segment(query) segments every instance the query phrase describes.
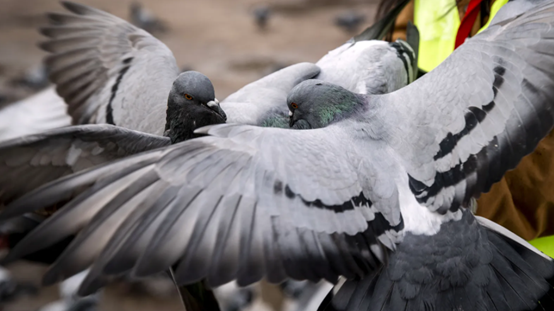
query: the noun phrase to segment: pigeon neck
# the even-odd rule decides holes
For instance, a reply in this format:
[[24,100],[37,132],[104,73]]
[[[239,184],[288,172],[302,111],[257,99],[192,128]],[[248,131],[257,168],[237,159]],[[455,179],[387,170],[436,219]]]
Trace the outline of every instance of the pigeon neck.
[[322,100],[320,106],[314,114],[315,114],[316,123],[312,125],[315,128],[320,127],[324,127],[348,117],[362,109],[363,101],[361,97],[354,93],[350,92],[332,92],[326,95],[328,100]]
[[225,123],[224,119],[203,106],[192,104],[181,105],[174,103],[170,100],[168,106],[166,116],[166,123],[164,135],[170,138],[172,144],[178,143],[195,137],[203,136],[194,133],[195,129],[205,126],[215,124]]

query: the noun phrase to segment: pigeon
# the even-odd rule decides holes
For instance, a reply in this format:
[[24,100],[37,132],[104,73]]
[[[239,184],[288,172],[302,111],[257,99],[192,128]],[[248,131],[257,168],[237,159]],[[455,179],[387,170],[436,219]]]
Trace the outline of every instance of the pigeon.
[[[195,129],[206,125],[224,123],[227,117],[215,97],[213,86],[208,78],[202,74],[194,71],[187,71],[179,75],[173,84],[167,99],[167,113],[163,136],[149,134],[107,124],[84,125],[69,127],[64,127],[41,134],[9,140],[0,145],[10,145],[15,142],[18,146],[11,155],[6,154],[7,158],[16,157],[21,150],[29,147],[33,154],[30,159],[20,159],[15,161],[30,166],[40,167],[33,179],[25,181],[25,185],[1,185],[4,190],[17,188],[25,192],[35,188],[44,183],[65,175],[69,172],[75,172],[96,164],[183,141],[198,136],[194,133]],[[16,196],[19,190],[12,193]],[[55,141],[56,147],[51,149]]]
[[255,7],[253,11],[253,16],[258,29],[263,30],[265,30],[267,26],[268,21],[271,15],[271,11],[268,5],[260,5],[256,7]]
[[151,33],[160,32],[167,32],[168,28],[165,23],[156,17],[149,11],[143,7],[141,3],[135,1],[130,4],[130,20],[134,25]]
[[[75,172],[99,163],[161,146],[170,142],[150,136],[139,139],[136,132],[122,130],[118,128],[107,126],[84,126],[75,128],[59,129],[47,135],[35,136],[26,147],[32,146],[39,149],[33,157],[48,157],[59,160],[51,162],[64,163],[59,161],[65,158],[67,165],[58,166],[52,171],[43,171],[41,176],[48,178],[45,182],[71,172]],[[272,102],[283,103],[277,114],[284,120],[283,125],[287,127],[288,117],[288,110],[284,104],[286,100],[286,95],[291,88],[299,82],[316,75],[321,71],[316,66],[309,64],[297,64],[255,82],[227,98],[221,105],[231,112],[230,119],[235,122],[250,124],[268,125],[275,116]],[[42,44],[47,48],[54,46],[63,39],[53,34],[65,26],[57,26],[43,29],[43,33],[53,37],[52,41]],[[63,147],[56,150],[63,151],[59,154],[43,155],[49,145],[43,142],[44,139],[58,140]],[[82,13],[101,15],[97,11],[86,11],[89,8],[69,3],[63,3],[69,10],[77,14]],[[332,55],[323,58],[330,61],[323,62],[319,65],[327,71],[337,70],[327,64],[338,65],[341,60]],[[46,61],[51,62],[62,62],[65,53],[75,55],[75,52],[63,52],[57,51]],[[266,99],[263,104],[271,104],[264,109],[259,109],[260,105],[252,106],[262,93]],[[360,47],[363,43],[359,43],[355,48],[342,47],[342,50],[350,52]],[[60,81],[70,81],[61,74],[52,77]],[[39,184],[28,183],[25,191],[36,188]],[[61,22],[62,18],[56,15],[50,15],[53,20]],[[133,123],[116,122],[133,129]],[[100,95],[92,93],[89,97],[96,98]],[[155,133],[157,132],[150,127],[145,130]],[[104,89],[100,88],[94,91],[102,93]],[[101,143],[94,144],[95,139],[101,140]],[[124,143],[118,142],[119,138],[124,138]],[[396,55],[395,50],[391,49],[392,55]],[[166,136],[170,132],[166,126]],[[121,97],[125,98],[124,93],[119,93]],[[397,64],[403,63],[397,58]],[[74,22],[79,19],[68,19]],[[106,31],[109,35],[115,32]],[[120,110],[123,114],[128,110]],[[94,120],[102,122],[101,118]],[[133,26],[127,25],[123,29]],[[76,42],[82,44],[81,39]],[[143,141],[145,146],[140,147]],[[67,44],[64,48],[71,47]],[[111,138],[106,141],[106,136]],[[128,136],[128,132],[133,133]],[[125,74],[124,78],[129,76]]]
[[236,282],[231,282],[214,289],[214,294],[216,295],[221,311],[237,311],[244,310],[251,306],[254,299],[260,294],[253,286],[245,287],[238,287]]
[[[180,72],[173,55],[167,46],[146,32],[110,14],[94,8],[70,2],[61,2],[70,13],[49,13],[52,25],[42,28],[41,32],[49,38],[40,46],[51,54],[45,59],[45,63],[51,68],[50,79],[56,86],[56,90],[68,105],[68,112],[72,119],[72,124],[98,124],[105,123],[160,136],[165,132],[167,97],[173,82]],[[279,102],[265,101],[273,105],[282,106],[283,114],[287,113],[285,102],[286,95],[294,85],[290,81],[302,81],[315,76],[320,71],[314,64],[299,64],[287,71],[283,71],[273,78],[281,83],[275,86],[283,94],[278,97]],[[228,111],[223,103],[223,110]],[[77,75],[82,79],[74,79]]]
[[13,279],[11,274],[5,267],[0,267],[0,304],[4,304],[15,300],[23,296],[36,295],[37,293],[37,288],[31,284],[27,283],[21,283]]
[[[51,69],[50,79],[56,86],[56,90],[68,105],[68,112],[72,119],[72,124],[106,123],[151,134],[162,135],[165,123],[166,100],[172,83],[180,71],[170,50],[162,43],[149,34],[110,14],[84,5],[68,2],[61,3],[71,14],[53,13],[49,15],[52,25],[40,29],[49,39],[41,44],[42,48],[51,53],[44,62]],[[272,78],[271,84],[264,78],[257,84],[253,83],[222,101],[221,107],[229,116],[229,122],[258,124],[261,120],[232,119],[238,114],[244,114],[245,109],[235,113],[231,109],[240,109],[236,105],[238,98],[258,113],[260,108],[254,108],[252,103],[264,102],[264,114],[279,114],[280,122],[268,120],[268,122],[285,126],[288,119],[288,111],[285,104],[286,94],[297,83],[320,74],[319,78],[325,80],[335,78],[330,82],[345,81],[350,85],[343,85],[353,91],[374,93],[395,90],[409,82],[406,76],[411,75],[402,71],[411,68],[415,52],[403,43],[378,43],[384,47],[375,48],[371,40],[376,38],[367,34],[362,37],[354,38],[322,58],[319,63],[301,65]],[[370,28],[376,33],[391,27],[390,23],[382,23]],[[382,84],[391,81],[401,81],[394,86],[383,88]],[[371,66],[365,64],[381,60],[382,64]],[[265,94],[262,102],[259,94]],[[383,73],[390,78],[382,78]],[[74,79],[77,75],[83,79]]]
[[[93,266],[81,288],[83,294],[101,285],[96,280],[123,273],[146,277],[175,265],[175,278],[179,284],[191,284],[203,278],[211,288],[236,279],[241,287],[263,279],[277,283],[287,278],[335,283],[340,275],[347,279],[334,297],[333,307],[340,310],[532,310],[539,306],[550,311],[554,305],[554,261],[503,227],[473,215],[469,209],[476,196],[490,188],[553,128],[554,57],[544,52],[554,48],[554,2],[545,0],[523,14],[501,21],[468,40],[437,68],[407,86],[385,95],[357,94],[324,80],[305,80],[294,87],[286,99],[291,115],[289,125],[295,130],[235,124],[212,125],[195,131],[206,136],[146,152],[65,177],[9,203],[0,217],[6,219],[59,202],[67,204],[11,250],[7,262],[47,246],[70,234],[80,233],[44,277],[46,285]],[[76,189],[84,191],[73,197]]]
[[80,297],[77,295],[77,291],[81,283],[86,276],[87,270],[71,277],[59,285],[60,300],[52,302],[40,308],[38,311],[94,311],[98,310],[99,301],[101,297],[101,293],[97,293],[84,297]]
[[335,19],[335,25],[342,28],[347,32],[351,33],[357,31],[361,23],[365,22],[365,15],[359,13],[355,11],[349,11],[344,13],[337,15]]
[[[167,98],[173,83],[180,72],[172,53],[165,45],[145,31],[134,26],[110,14],[84,5],[68,2],[61,3],[70,13],[49,13],[51,24],[41,29],[41,33],[50,39],[40,44],[41,48],[50,53],[43,62],[50,68],[49,78],[56,86],[57,93],[63,98],[67,105],[67,111],[72,119],[72,124],[105,123],[152,134],[162,135],[164,130]],[[147,96],[125,96],[129,94],[142,94],[145,89],[151,90]]]
[[26,71],[23,77],[13,80],[14,83],[31,89],[38,90],[45,88],[49,84],[48,77],[48,71],[46,67],[42,63],[40,66],[33,67]]

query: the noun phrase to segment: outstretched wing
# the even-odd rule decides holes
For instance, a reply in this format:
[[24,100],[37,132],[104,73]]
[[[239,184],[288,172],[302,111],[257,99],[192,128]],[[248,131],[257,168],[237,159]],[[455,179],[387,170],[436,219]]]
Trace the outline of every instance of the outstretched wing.
[[108,123],[144,132],[161,135],[164,127],[167,98],[173,82],[179,72],[174,56],[166,46],[148,33],[110,14],[84,5],[68,2],[62,2],[63,6],[72,13],[50,13],[51,25],[41,29],[42,33],[50,39],[42,43],[41,47],[52,54],[44,60],[50,71],[49,78],[56,86],[57,93],[68,103],[68,112],[73,120],[73,124],[96,123]]
[[239,284],[246,285],[265,277],[272,282],[282,281],[286,276],[299,279],[335,281],[339,274],[350,277],[363,275],[386,260],[387,248],[392,249],[403,226],[394,182],[387,176],[378,176],[387,170],[377,170],[362,156],[350,134],[339,125],[317,130],[301,131],[233,125],[222,125],[209,128],[211,135],[142,154],[53,182],[8,206],[6,215],[13,216],[57,202],[82,185],[89,187],[22,241],[9,255],[13,259],[46,247],[67,236],[81,232],[44,278],[47,284],[79,272],[94,263],[83,293],[102,285],[101,275],[127,273],[144,276],[162,271],[178,263],[176,277],[179,283],[186,284],[206,278],[210,285],[217,286],[237,278]]
[[286,101],[288,94],[292,88],[302,81],[315,77],[320,71],[319,67],[311,63],[299,63],[287,67],[273,73],[249,84],[229,96],[221,102],[221,106],[227,115],[227,123],[234,123],[280,127],[279,124],[284,122],[284,127],[288,127],[289,110]]
[[0,206],[8,203],[26,193],[60,177],[103,163],[130,155],[168,145],[170,143],[168,138],[146,134],[109,125],[83,125],[56,129],[48,132],[14,139],[0,143],[0,198]]
[[468,203],[469,199],[489,190],[493,183],[499,181],[506,171],[515,167],[523,156],[533,151],[537,144],[552,128],[554,117],[554,3],[550,2],[536,7],[523,15],[505,20],[467,41],[437,68],[409,86],[396,92],[374,99],[380,103],[383,123],[391,125],[388,132],[391,144],[403,158],[409,175],[411,189],[419,202],[442,213]]

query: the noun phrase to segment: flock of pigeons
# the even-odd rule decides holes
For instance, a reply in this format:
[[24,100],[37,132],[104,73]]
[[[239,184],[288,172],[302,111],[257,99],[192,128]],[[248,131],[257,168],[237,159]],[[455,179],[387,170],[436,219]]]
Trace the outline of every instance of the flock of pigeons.
[[[503,6],[487,30],[468,40],[433,71],[417,79],[418,31],[410,25],[407,42],[380,42],[396,12],[324,56],[319,62],[294,64],[250,84],[220,102],[209,79],[197,71],[180,72],[171,50],[149,33],[103,11],[76,3],[62,2],[68,13],[49,14],[52,24],[41,31],[48,39],[41,47],[50,53],[45,62],[61,102],[51,89],[38,96],[48,112],[68,112],[72,125],[0,142],[0,221],[18,235],[3,263],[29,257],[52,264],[42,281],[51,285],[86,270],[78,294],[89,296],[119,276],[147,277],[168,271],[181,289],[219,286],[235,280],[240,287],[265,279],[276,284],[291,279],[338,284],[318,304],[322,310],[554,310],[554,261],[494,222],[472,215],[473,200],[529,154],[554,125],[554,0],[514,0]],[[1,111],[0,118],[13,129],[27,130]],[[56,115],[54,123],[61,125],[68,120]],[[20,225],[38,217],[34,225]]]

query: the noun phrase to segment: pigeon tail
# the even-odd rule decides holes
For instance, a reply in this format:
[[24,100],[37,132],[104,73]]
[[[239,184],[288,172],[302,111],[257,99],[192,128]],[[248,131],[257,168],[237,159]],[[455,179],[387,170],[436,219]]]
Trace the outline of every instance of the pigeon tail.
[[461,220],[444,223],[438,233],[432,236],[415,235],[408,233],[395,252],[391,253],[388,265],[360,280],[348,280],[333,298],[332,307],[324,310],[380,310],[385,311],[408,310],[412,311],[443,310],[470,310],[474,311],[489,310],[499,311],[510,310],[514,311],[533,310],[550,311],[554,310],[554,261],[508,230],[488,220],[474,216],[467,210]]

